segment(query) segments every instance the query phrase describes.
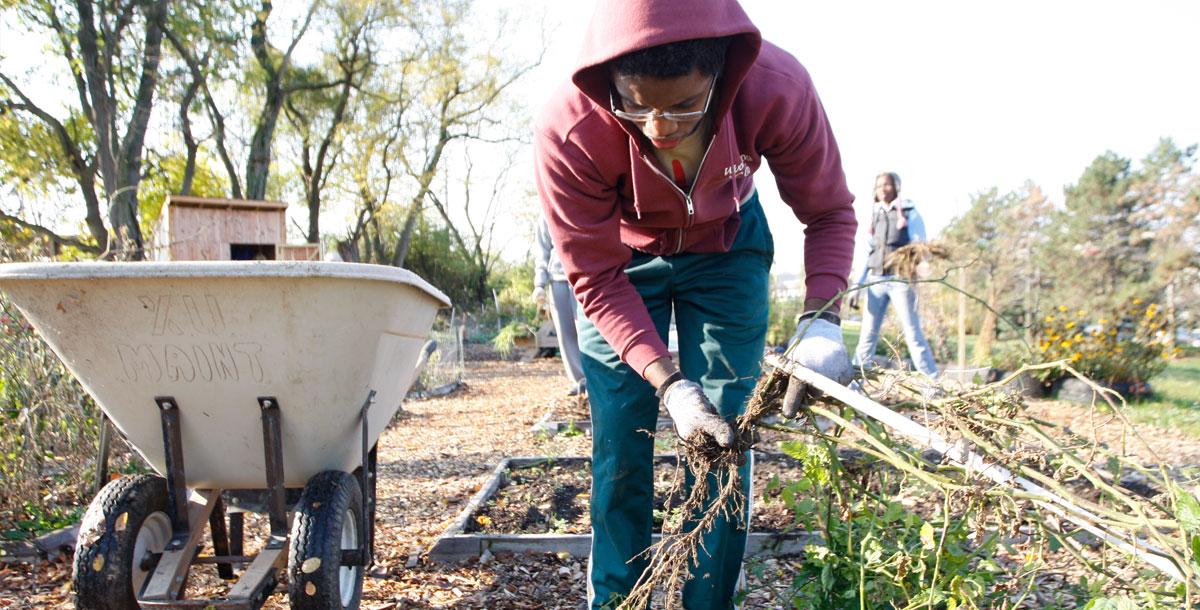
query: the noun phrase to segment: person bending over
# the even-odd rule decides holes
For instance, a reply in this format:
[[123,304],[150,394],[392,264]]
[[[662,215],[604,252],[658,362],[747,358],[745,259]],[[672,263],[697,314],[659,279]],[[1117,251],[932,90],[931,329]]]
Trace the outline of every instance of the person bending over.
[[[800,222],[790,231],[805,227],[806,331],[790,358],[844,384],[853,373],[839,327],[837,294],[845,288],[852,261],[856,223],[836,141],[809,75],[794,57],[764,40],[735,0],[599,0],[584,39],[577,69],[546,103],[535,126],[535,174],[542,210],[585,319],[579,321],[579,339],[593,419],[592,547],[589,564],[589,606],[612,607],[627,595],[648,563],[642,552],[651,544],[653,496],[653,431],[661,402],[671,417],[678,435],[689,442],[732,444],[732,422],[743,409],[759,375],[768,321],[768,273],[774,257],[773,239],[755,188],[754,174],[768,161],[782,199]],[[747,523],[721,519],[705,537],[699,559],[683,592],[683,605],[690,610],[728,608],[739,584]],[[805,395],[803,384],[792,378],[784,414],[794,415]],[[666,340],[672,312],[676,320],[679,364],[669,357]],[[749,497],[749,466],[742,466],[743,492]]]

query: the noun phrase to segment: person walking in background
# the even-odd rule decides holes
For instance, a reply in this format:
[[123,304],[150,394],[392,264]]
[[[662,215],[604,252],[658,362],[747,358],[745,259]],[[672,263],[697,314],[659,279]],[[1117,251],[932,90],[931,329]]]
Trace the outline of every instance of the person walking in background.
[[539,308],[546,306],[555,328],[559,350],[567,377],[571,384],[568,395],[574,396],[586,393],[586,381],[581,366],[576,321],[576,310],[577,304],[550,235],[544,215],[539,217],[535,239],[535,262],[533,299]]
[[885,263],[889,255],[897,249],[910,243],[927,241],[923,219],[910,201],[899,199],[901,178],[894,172],[878,174],[875,185],[872,219],[868,229],[870,252],[854,287],[872,284],[864,289],[852,292],[847,301],[851,309],[857,309],[861,293],[866,292],[866,306],[863,313],[861,332],[855,351],[853,363],[856,367],[869,366],[877,345],[880,331],[889,303],[893,303],[914,365],[919,372],[932,380],[936,379],[939,373],[930,347],[921,329],[918,311],[916,285],[901,281],[887,281],[899,279]]
[[[586,318],[579,321],[579,337],[593,420],[591,513],[593,533],[588,575],[590,608],[610,608],[628,595],[647,564],[653,524],[654,440],[645,430],[654,430],[660,405],[666,408],[681,441],[725,449],[735,444],[731,423],[742,411],[759,375],[768,322],[770,272],[775,246],[752,176],[767,161],[782,198],[805,228],[805,333],[787,357],[810,369],[846,384],[854,374],[839,325],[837,296],[845,287],[852,263],[856,220],[836,141],[808,72],[792,55],[765,41],[736,0],[598,0],[575,72],[552,96],[540,114],[535,129],[535,172],[542,208],[564,268]],[[682,596],[688,610],[728,610],[740,583],[747,534],[746,511],[722,515],[705,535]],[[783,414],[793,417],[808,395],[804,382],[790,379]],[[679,365],[670,357],[667,340],[672,313],[676,322]],[[741,467],[742,499],[751,497],[749,463]]]

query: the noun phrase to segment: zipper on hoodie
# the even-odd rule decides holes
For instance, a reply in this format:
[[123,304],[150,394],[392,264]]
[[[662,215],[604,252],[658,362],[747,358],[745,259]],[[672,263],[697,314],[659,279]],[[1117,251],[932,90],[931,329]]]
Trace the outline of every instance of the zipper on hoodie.
[[640,156],[644,162],[656,173],[665,180],[678,192],[684,197],[687,213],[687,217],[684,227],[680,228],[675,254],[682,252],[684,229],[691,226],[694,220],[695,210],[692,195],[707,157],[716,139],[715,133],[707,146],[697,169],[696,178],[686,193],[652,161],[644,154]]

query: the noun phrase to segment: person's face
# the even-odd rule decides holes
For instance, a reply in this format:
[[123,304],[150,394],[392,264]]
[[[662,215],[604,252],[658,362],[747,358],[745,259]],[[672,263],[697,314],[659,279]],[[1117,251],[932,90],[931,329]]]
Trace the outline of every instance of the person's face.
[[885,174],[878,177],[875,185],[874,196],[875,200],[890,203],[896,199],[897,195],[896,188],[891,177]]
[[680,120],[661,114],[674,115],[686,113],[703,113],[715,84],[716,76],[706,75],[697,69],[685,76],[670,78],[657,78],[645,76],[612,75],[616,108],[629,113],[656,113],[647,120],[632,121],[653,146],[662,149],[674,148],[687,138],[697,133],[704,122],[705,115]]

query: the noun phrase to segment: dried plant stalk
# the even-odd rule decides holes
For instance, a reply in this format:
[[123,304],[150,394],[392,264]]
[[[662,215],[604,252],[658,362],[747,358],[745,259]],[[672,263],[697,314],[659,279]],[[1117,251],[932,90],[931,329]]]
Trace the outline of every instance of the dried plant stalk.
[[[790,376],[778,368],[763,375],[736,427],[739,437],[732,448],[683,444],[684,462],[697,481],[680,508],[683,515],[699,515],[678,531],[667,533],[647,553],[651,563],[621,608],[646,608],[656,590],[662,590],[666,609],[677,607],[679,592],[702,549],[701,536],[712,527],[718,516],[740,517],[745,509],[736,466],[751,447],[755,425],[794,434],[803,434],[867,453],[908,476],[949,495],[992,499],[989,510],[1012,515],[1008,523],[1032,522],[1052,537],[1068,542],[1068,550],[1086,566],[1104,575],[1113,586],[1130,591],[1162,590],[1167,581],[1119,577],[1115,568],[1154,565],[1181,584],[1182,597],[1191,600],[1200,586],[1197,557],[1191,544],[1191,515],[1179,511],[1200,511],[1198,501],[1173,480],[1165,464],[1147,467],[1130,462],[1126,451],[1115,451],[1064,428],[1026,416],[1020,397],[1001,391],[1006,379],[981,389],[958,392],[937,400],[905,403],[894,408],[907,408],[945,439],[957,439],[949,453],[973,452],[1061,497],[1067,505],[1081,507],[1089,517],[1066,513],[1041,495],[985,479],[970,468],[926,459],[919,446],[913,446],[878,422],[853,420],[817,404],[809,410],[836,422],[841,435],[760,422],[763,416],[777,409]],[[1084,528],[1112,546],[1101,548],[1102,562],[1083,557],[1071,536]],[[1130,491],[1122,483],[1121,472],[1136,472],[1158,495],[1146,497]],[[1127,437],[1149,447],[1120,411],[1119,403],[1111,416],[1127,430]],[[1057,366],[1082,379],[1066,362],[1024,367],[1010,378],[1026,370]],[[715,488],[715,500],[707,505],[703,502]],[[1138,549],[1134,556],[1129,556],[1130,544]]]

